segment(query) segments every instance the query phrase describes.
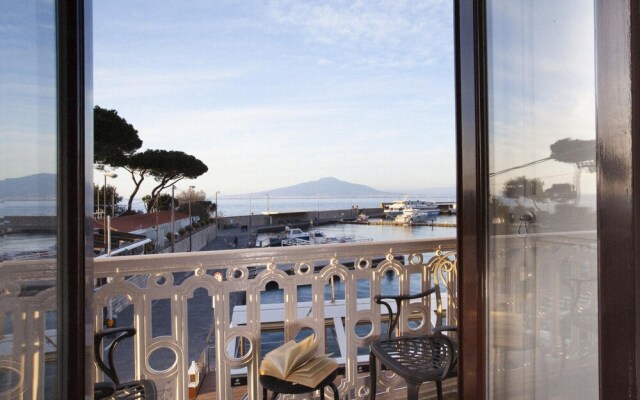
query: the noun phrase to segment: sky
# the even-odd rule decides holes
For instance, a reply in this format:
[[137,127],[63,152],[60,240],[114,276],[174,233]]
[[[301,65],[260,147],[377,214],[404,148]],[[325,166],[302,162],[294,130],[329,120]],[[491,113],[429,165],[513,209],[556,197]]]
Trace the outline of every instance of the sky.
[[[116,111],[138,130],[144,149],[179,150],[196,157],[208,165],[209,171],[195,180],[183,180],[176,185],[180,191],[193,184],[211,198],[217,190],[225,195],[258,192],[331,176],[345,181],[367,185],[380,190],[407,192],[427,188],[455,186],[455,118],[452,2],[436,0],[420,1],[384,0],[350,1],[254,1],[196,0],[185,3],[161,0],[152,2],[115,0],[94,2],[93,30],[94,104]],[[134,188],[126,170],[117,170],[118,177],[111,181],[125,197]],[[104,183],[102,173],[95,171],[95,182]],[[144,185],[139,197],[150,191],[152,185]]]
[[[489,171],[499,171],[549,157],[551,144],[562,139],[594,140],[596,136],[595,101],[594,28],[593,1],[558,2],[554,0],[522,1],[496,0],[488,3],[488,31],[489,127],[490,153],[497,155],[489,159]],[[535,177],[543,181],[545,190],[555,184],[566,183],[577,186],[582,194],[596,194],[596,174],[585,169],[578,170],[574,164],[550,161],[499,175],[489,181],[492,194],[501,194],[504,183],[518,176]],[[593,152],[594,160],[596,151],[594,145]]]

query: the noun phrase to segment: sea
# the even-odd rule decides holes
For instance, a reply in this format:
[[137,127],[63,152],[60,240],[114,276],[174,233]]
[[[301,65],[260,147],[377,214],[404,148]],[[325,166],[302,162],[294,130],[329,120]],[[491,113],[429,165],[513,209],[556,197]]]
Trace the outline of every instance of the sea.
[[[269,212],[320,211],[359,208],[381,208],[383,203],[388,203],[397,200],[402,200],[398,197],[285,197],[222,197],[218,196],[218,207],[219,216],[239,216]],[[436,202],[441,201],[455,201],[455,197],[440,197],[436,198],[420,198],[417,200],[432,201]],[[411,199],[417,199],[412,196]]]
[[[218,212],[219,217],[241,216],[265,212],[320,211],[359,208],[380,208],[383,203],[394,201],[398,197],[317,197],[313,198],[305,197],[224,197],[218,196],[219,207]],[[405,229],[401,227],[381,227],[369,229],[365,232],[359,232],[363,229],[356,226],[326,226],[332,236],[357,235],[364,235],[375,240],[400,240],[425,237],[436,237],[440,234],[438,229]],[[0,215],[4,218],[12,216],[56,216],[56,203],[54,199],[38,200],[3,201],[0,205]],[[35,235],[13,234],[4,236],[3,250],[13,252],[47,250],[56,247],[56,235],[43,233]],[[423,198],[419,200],[442,201],[455,201],[453,198]],[[136,209],[143,212],[142,201],[134,201]]]

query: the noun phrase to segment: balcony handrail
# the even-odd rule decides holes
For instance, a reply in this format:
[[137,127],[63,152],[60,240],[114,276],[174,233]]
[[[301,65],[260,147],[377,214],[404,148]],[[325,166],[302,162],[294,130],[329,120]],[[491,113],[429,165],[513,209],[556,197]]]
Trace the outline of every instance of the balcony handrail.
[[303,259],[314,260],[328,260],[332,258],[347,258],[351,257],[364,258],[383,255],[388,252],[402,254],[417,251],[434,251],[439,247],[444,251],[455,250],[457,245],[456,237],[421,240],[389,241],[302,246],[238,249],[185,253],[159,254],[140,256],[122,256],[109,259],[104,258],[94,259],[94,274],[95,278],[162,273],[193,270],[198,267],[205,269],[223,269],[232,266],[252,266],[273,263],[281,264],[298,262]]

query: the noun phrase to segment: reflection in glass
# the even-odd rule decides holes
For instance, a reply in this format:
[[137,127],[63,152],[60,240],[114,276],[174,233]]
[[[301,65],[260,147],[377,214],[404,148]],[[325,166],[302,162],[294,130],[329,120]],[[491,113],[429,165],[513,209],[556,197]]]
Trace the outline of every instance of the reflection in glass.
[[488,357],[489,397],[497,399],[598,399],[597,320],[597,286],[595,136],[594,47],[594,14],[592,2],[514,1],[494,0],[488,2],[489,170],[489,268]]
[[0,214],[2,219],[0,245],[0,392],[0,398],[55,398],[56,362],[58,347],[56,297],[56,213],[56,161],[57,157],[55,3],[51,1],[27,2],[9,0],[0,3],[0,88],[2,101],[0,108],[0,129],[2,160],[0,171]]

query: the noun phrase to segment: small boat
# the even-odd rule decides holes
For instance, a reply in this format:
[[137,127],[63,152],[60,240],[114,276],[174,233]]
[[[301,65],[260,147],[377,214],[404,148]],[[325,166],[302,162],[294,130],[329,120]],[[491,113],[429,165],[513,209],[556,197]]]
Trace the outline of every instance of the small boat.
[[395,217],[394,222],[398,223],[407,224],[422,223],[427,222],[436,218],[440,213],[439,209],[431,210],[425,210],[410,208],[405,208],[401,214]]
[[356,217],[355,222],[358,222],[363,223],[368,222],[368,216],[362,212]]
[[298,228],[292,228],[286,227],[284,232],[283,232],[276,237],[270,237],[268,247],[279,246],[295,246],[321,244],[325,244],[348,243],[366,241],[371,241],[374,239],[368,238],[358,238],[354,236],[328,236],[323,232],[316,230],[306,232]]

